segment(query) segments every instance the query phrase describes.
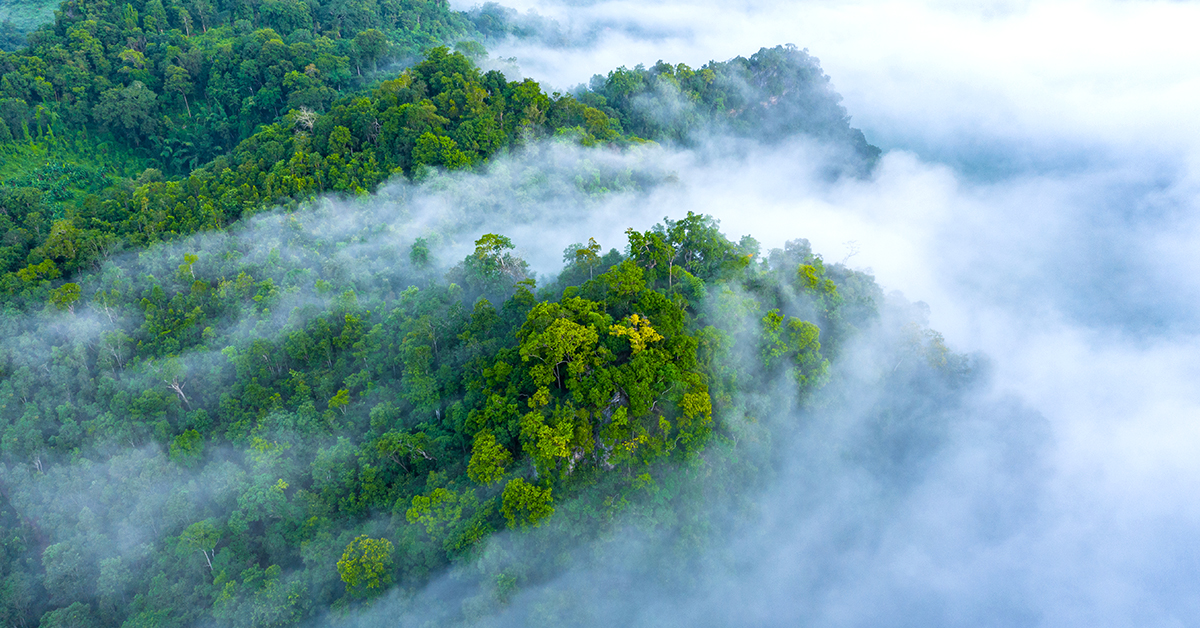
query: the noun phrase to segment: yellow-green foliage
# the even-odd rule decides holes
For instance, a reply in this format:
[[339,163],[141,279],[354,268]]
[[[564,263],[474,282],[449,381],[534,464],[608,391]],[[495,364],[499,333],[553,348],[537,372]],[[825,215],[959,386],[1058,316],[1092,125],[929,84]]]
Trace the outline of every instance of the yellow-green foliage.
[[431,537],[440,538],[446,528],[458,522],[462,515],[464,506],[473,505],[474,495],[469,491],[461,496],[451,490],[444,488],[436,488],[427,495],[417,495],[412,498],[412,506],[406,511],[406,520],[410,523],[421,523]]
[[467,469],[468,477],[479,484],[490,485],[498,481],[504,476],[506,466],[511,460],[511,454],[503,446],[499,444],[491,432],[484,430],[475,436],[472,454]]
[[365,535],[359,535],[346,548],[337,564],[337,570],[349,593],[357,598],[380,592],[392,583],[393,552],[393,544],[385,538],[373,539]]
[[552,489],[531,484],[520,478],[516,478],[508,483],[503,491],[501,512],[507,520],[509,528],[524,528],[530,526],[538,527],[543,520],[552,515],[554,511],[552,495]]
[[648,344],[662,340],[662,336],[656,332],[650,324],[649,320],[641,317],[637,314],[632,314],[622,323],[613,324],[609,328],[609,333],[615,336],[626,338],[631,345],[632,353],[637,354],[646,348]]

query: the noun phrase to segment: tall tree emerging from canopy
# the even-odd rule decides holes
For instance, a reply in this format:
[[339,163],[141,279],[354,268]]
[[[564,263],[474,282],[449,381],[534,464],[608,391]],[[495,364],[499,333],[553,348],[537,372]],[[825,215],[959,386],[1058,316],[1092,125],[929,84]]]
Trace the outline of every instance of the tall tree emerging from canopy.
[[355,597],[366,597],[379,594],[392,583],[393,544],[387,539],[372,539],[363,534],[353,540],[346,548],[337,564],[337,570],[349,593]]
[[154,133],[158,126],[156,117],[158,96],[140,81],[135,81],[126,87],[115,87],[103,92],[95,109],[95,115],[101,123],[127,139],[135,145],[140,146]]
[[[381,32],[372,28],[358,33],[354,38],[354,47],[360,59],[372,63],[372,69],[378,72],[378,60],[385,55],[388,45],[387,37]],[[361,75],[361,67],[358,71]]]

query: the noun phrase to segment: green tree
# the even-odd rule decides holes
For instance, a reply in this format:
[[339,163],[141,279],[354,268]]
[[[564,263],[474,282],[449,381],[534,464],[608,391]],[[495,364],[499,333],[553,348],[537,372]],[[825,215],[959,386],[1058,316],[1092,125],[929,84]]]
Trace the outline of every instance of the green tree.
[[[378,71],[378,61],[384,54],[387,50],[388,44],[388,37],[381,32],[373,28],[359,32],[355,37],[353,41],[354,47],[361,59],[372,62],[374,70]],[[361,76],[361,67],[358,72]]]
[[101,124],[123,135],[138,146],[157,129],[157,95],[140,81],[135,81],[127,87],[112,88],[102,93],[93,113]]
[[406,520],[410,523],[420,523],[425,527],[427,534],[436,539],[443,537],[447,529],[455,525],[461,518],[464,508],[473,505],[475,498],[473,492],[468,490],[461,495],[446,488],[436,488],[427,495],[415,495],[412,499],[411,506],[406,512]]
[[491,432],[485,430],[476,434],[467,470],[468,476],[471,480],[483,485],[491,485],[503,478],[507,464],[511,461],[511,455],[509,451],[496,441]]
[[50,611],[43,615],[39,624],[39,628],[98,628],[101,624],[94,614],[90,605],[79,602],[74,602],[70,606]]
[[784,365],[796,381],[799,388],[803,391],[819,388],[825,382],[829,364],[820,354],[821,345],[819,341],[820,329],[812,323],[795,318],[782,315],[778,309],[771,309],[762,319],[761,347],[760,352],[764,367],[771,369]]
[[574,264],[588,268],[588,279],[594,278],[593,273],[594,268],[601,260],[599,253],[601,248],[594,238],[589,238],[587,245],[578,244],[573,245],[566,250],[564,254],[564,262],[570,264]]
[[172,442],[169,449],[169,458],[178,464],[189,467],[194,466],[203,459],[204,441],[203,437],[196,429],[189,429],[178,435]]
[[190,76],[186,69],[172,64],[167,70],[166,77],[164,84],[164,89],[169,92],[177,93],[183,100],[188,117],[192,117],[192,113],[190,107],[187,96],[192,92],[193,86]]
[[392,583],[393,556],[393,544],[385,538],[373,539],[365,535],[359,535],[346,548],[337,564],[337,570],[349,594],[354,597],[364,598],[381,592]]
[[221,532],[214,519],[206,519],[192,524],[181,533],[180,540],[183,546],[192,550],[201,552],[209,569],[213,570],[213,560],[216,554],[216,547],[221,539]]
[[449,170],[455,170],[468,167],[471,163],[470,157],[459,149],[457,142],[449,137],[437,135],[431,132],[425,132],[417,140],[412,153],[413,166],[441,166]]
[[75,304],[79,299],[81,295],[81,287],[75,283],[66,283],[51,292],[50,299],[51,303],[59,310],[67,310],[73,314]]
[[423,461],[435,461],[429,452],[431,446],[428,438],[424,432],[411,433],[392,430],[386,433],[375,441],[375,447],[379,454],[401,466],[407,473],[410,469],[410,465]]
[[330,154],[340,154],[345,155],[353,152],[354,140],[349,128],[342,126],[336,126],[331,132],[329,138],[329,150]]
[[91,573],[91,566],[80,551],[76,543],[69,540],[48,546],[42,554],[42,562],[45,572],[46,585],[52,602],[61,605],[77,600],[85,599],[91,595],[94,590],[94,577]]
[[418,269],[423,269],[430,265],[431,260],[429,245],[425,238],[418,237],[414,242],[410,250],[410,254],[409,258],[411,263]]
[[346,411],[346,407],[350,402],[348,389],[340,389],[328,402],[328,408],[332,410],[339,410],[344,415]]
[[475,250],[471,258],[478,272],[488,278],[498,278],[504,275],[518,280],[525,275],[527,266],[525,262],[510,252],[515,248],[510,238],[502,235],[489,233],[480,237],[475,243]]
[[523,479],[517,478],[512,480],[506,485],[502,495],[502,504],[501,511],[507,521],[510,528],[525,528],[531,525],[535,527],[540,526],[543,520],[553,514],[554,510],[550,486],[545,488],[530,484]]

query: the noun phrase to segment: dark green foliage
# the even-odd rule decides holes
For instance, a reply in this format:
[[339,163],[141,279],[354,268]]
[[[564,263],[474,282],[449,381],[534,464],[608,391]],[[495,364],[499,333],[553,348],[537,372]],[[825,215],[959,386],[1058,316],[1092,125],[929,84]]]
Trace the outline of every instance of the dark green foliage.
[[719,133],[731,133],[771,143],[800,135],[815,138],[844,153],[848,173],[868,173],[879,157],[881,150],[868,144],[861,131],[849,126],[849,116],[816,59],[790,45],[763,49],[748,58],[740,57],[724,62],[711,62],[695,70],[684,64],[674,65],[660,61],[651,67],[619,68],[605,76],[597,75],[577,94],[580,102],[598,108],[619,120],[624,130],[637,136],[662,141],[693,143]]
[[[457,169],[481,163],[498,152],[553,133],[557,127],[548,121],[565,117],[557,112],[577,109],[598,121],[579,137],[585,143],[622,141],[605,114],[579,104],[567,95],[551,99],[533,81],[510,82],[497,72],[481,73],[464,55],[435,47],[424,60],[395,79],[381,83],[367,95],[338,100],[326,114],[300,109],[240,142],[233,152],[192,171],[186,178],[165,179],[158,170],[145,170],[137,181],[115,181],[102,170],[53,163],[0,186],[0,205],[10,210],[0,217],[0,226],[13,233],[0,258],[7,275],[0,278],[0,291],[27,300],[42,300],[41,282],[17,276],[23,268],[49,261],[63,274],[91,265],[109,250],[147,245],[204,230],[219,229],[254,211],[276,204],[294,204],[327,191],[362,195],[397,173],[407,173],[421,178],[432,168]],[[111,127],[125,131],[152,121],[127,102],[125,92],[148,93],[136,86],[114,89]],[[70,219],[50,223],[50,215],[68,214]],[[79,189],[92,192],[80,199]]]
[[[28,47],[0,54],[0,97],[25,101],[42,126],[56,126],[58,131],[104,128],[132,146],[146,146],[175,172],[183,172],[229,150],[261,124],[271,123],[293,108],[306,107],[323,112],[342,90],[363,86],[369,74],[390,63],[413,58],[422,50],[472,34],[471,23],[439,2],[307,2],[278,0],[249,4],[228,0],[195,0],[186,2],[151,0],[111,3],[95,3],[67,0],[49,23],[31,34]],[[16,36],[6,31],[6,42]]]
[[[375,70],[415,58],[422,51],[471,34],[470,22],[440,2],[325,3],[278,0],[252,4],[219,0],[136,0],[126,3],[90,3],[69,1],[57,11],[35,11],[53,20],[32,33],[27,47],[1,46],[0,57],[0,215],[14,218],[7,205],[27,187],[42,192],[38,206],[22,210],[48,222],[66,218],[75,223],[87,245],[73,260],[53,260],[66,273],[96,261],[105,251],[144,244],[175,235],[225,226],[247,209],[329,190],[360,192],[391,176],[397,167],[412,168],[411,145],[377,156],[356,154],[366,134],[373,143],[379,129],[353,125],[353,146],[327,163],[329,127],[323,127],[321,147],[293,146],[291,130],[306,131],[336,100],[375,81]],[[11,273],[47,258],[39,249],[49,230],[29,228],[19,222],[0,226],[7,236],[0,254],[0,272]],[[467,165],[507,143],[507,139],[472,121],[458,140],[463,150],[437,150],[422,163],[448,167]],[[289,178],[263,182],[248,168],[282,160]],[[20,17],[22,29],[38,26],[33,4],[17,2],[8,17]],[[40,298],[10,274],[0,291]],[[178,183],[165,198],[159,189],[134,196],[140,185]],[[6,21],[0,35],[6,43],[19,36]],[[130,158],[143,162],[135,173],[125,171]],[[14,171],[10,164],[32,161],[40,151],[40,160]],[[155,165],[154,176],[136,176],[148,165]],[[313,154],[288,163],[291,151]],[[69,137],[73,149],[63,156],[63,137]]]

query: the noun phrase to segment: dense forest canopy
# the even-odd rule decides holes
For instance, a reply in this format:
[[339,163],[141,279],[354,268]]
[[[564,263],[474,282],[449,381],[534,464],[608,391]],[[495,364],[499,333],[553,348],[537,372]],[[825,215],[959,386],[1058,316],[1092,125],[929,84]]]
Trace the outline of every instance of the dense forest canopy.
[[[513,226],[597,211],[610,195],[645,198],[674,177],[626,158],[667,145],[692,149],[717,136],[767,143],[804,136],[828,149],[830,177],[868,175],[879,154],[850,123],[815,59],[790,45],[699,67],[666,63],[613,70],[568,93],[480,67],[487,37],[521,36],[495,4],[462,14],[437,1],[68,0],[21,45],[0,56],[0,451],[0,621],[19,626],[271,626],[348,622],[385,595],[410,596],[451,568],[467,581],[460,602],[440,611],[438,622],[472,622],[502,608],[518,590],[563,568],[558,548],[605,536],[618,521],[676,533],[681,551],[714,535],[701,505],[744,501],[733,483],[752,483],[769,466],[773,420],[821,406],[838,360],[860,334],[886,329],[891,370],[877,375],[899,386],[918,382],[948,396],[970,379],[970,364],[949,352],[918,310],[885,295],[869,275],[823,261],[801,238],[767,252],[750,235],[731,240],[711,217],[675,209],[648,230],[626,230],[626,242],[563,242],[562,268],[538,276],[505,232],[480,230],[481,218]],[[416,201],[450,193],[460,214],[432,216]]]
[[[364,6],[347,3],[209,5],[207,0],[167,7],[155,0],[145,4],[63,4],[54,22],[30,35],[30,46],[0,57],[0,205],[0,229],[6,234],[0,250],[0,291],[19,299],[44,300],[37,287],[115,252],[230,224],[244,214],[333,192],[361,195],[398,173],[418,180],[428,168],[471,168],[538,138],[567,134],[585,145],[622,146],[646,140],[689,143],[715,132],[777,139],[803,133],[823,141],[844,155],[833,172],[866,173],[879,154],[849,122],[814,58],[789,46],[696,69],[660,62],[652,68],[618,69],[571,94],[545,93],[539,84],[475,67],[483,46],[464,37],[477,33],[467,15],[427,1]],[[399,73],[390,68],[423,48],[424,60]],[[429,45],[456,40],[457,51]]]
[[[846,340],[876,321],[885,299],[870,277],[821,262],[802,241],[763,255],[751,238],[730,242],[711,219],[693,214],[629,234],[623,252],[591,242],[567,246],[560,277],[541,286],[503,234],[481,234],[469,255],[450,266],[438,263],[450,231],[414,237],[378,208],[352,209],[340,205],[289,214],[266,214],[245,227],[118,259],[56,290],[51,307],[39,316],[6,315],[3,397],[6,582],[5,613],[47,625],[187,625],[203,619],[234,625],[288,625],[336,609],[346,613],[395,585],[413,588],[451,564],[471,561],[493,532],[508,529],[589,538],[656,486],[648,523],[701,533],[687,511],[699,478],[750,463],[769,438],[755,418],[785,411],[791,397],[814,400]],[[964,368],[932,334],[914,325],[896,349],[904,367],[888,376],[958,382]],[[541,576],[502,562],[480,576],[478,603],[501,604],[511,587]],[[776,381],[793,395],[758,399],[748,382]],[[377,252],[368,262],[338,252],[356,247]]]

